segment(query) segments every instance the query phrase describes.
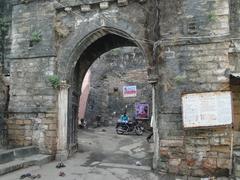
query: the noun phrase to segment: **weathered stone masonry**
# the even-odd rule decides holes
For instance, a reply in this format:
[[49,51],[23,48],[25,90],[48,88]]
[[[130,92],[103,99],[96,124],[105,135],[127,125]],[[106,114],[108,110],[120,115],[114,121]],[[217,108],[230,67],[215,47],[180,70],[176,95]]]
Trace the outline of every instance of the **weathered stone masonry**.
[[[147,63],[142,54],[139,48],[125,47],[127,48],[118,48],[106,53],[97,60],[95,62],[90,68],[91,74],[90,87],[91,85],[87,106],[85,117],[89,124],[93,123],[96,117],[96,115],[101,114],[102,120],[109,124],[115,125],[116,121],[124,111],[127,104],[127,112],[131,119],[134,115],[134,104],[138,102],[145,102],[151,104],[151,87],[147,81]],[[137,97],[125,98],[124,99],[122,90],[125,85],[137,85]],[[149,120],[145,120],[147,125],[148,122],[149,124]]]
[[165,47],[164,70],[163,78],[172,84],[167,87],[162,86],[161,98],[159,112],[159,118],[163,120],[159,122],[160,132],[160,164],[161,168],[173,173],[180,173],[192,175],[197,175],[201,176],[205,174],[210,174],[214,173],[221,174],[227,173],[231,164],[230,159],[230,147],[231,127],[199,129],[183,129],[181,110],[181,95],[185,93],[190,93],[214,91],[224,91],[229,90],[229,82],[225,75],[227,67],[229,69],[228,53],[229,43],[221,42],[215,42],[217,43],[203,44],[196,44],[167,46]]
[[[229,18],[237,14],[229,14],[229,9],[233,9],[227,1],[190,1],[189,0],[173,3],[169,1],[163,1],[159,3],[162,16],[160,16],[160,32],[162,39],[158,42],[159,52],[158,56],[160,81],[157,89],[159,90],[158,117],[157,123],[159,128],[160,146],[160,158],[158,163],[159,167],[162,171],[199,176],[210,175],[228,175],[229,171],[232,167],[231,157],[232,143],[232,127],[183,129],[181,102],[181,95],[187,93],[195,93],[217,91],[226,91],[230,90],[229,77],[230,72],[236,72],[236,67],[230,60],[229,50],[231,42],[229,37],[230,31]],[[236,100],[234,97],[234,114],[237,114]],[[238,121],[239,118],[235,115],[234,121]],[[235,58],[234,62],[239,62]],[[233,97],[237,96],[234,93]],[[230,23],[235,24],[235,22]]]
[[[132,1],[123,0],[111,1],[100,5],[100,1],[93,1],[80,2],[61,0],[63,6],[55,1],[33,1],[26,3],[14,2],[12,14],[12,33],[10,81],[10,94],[8,128],[9,126],[9,140],[11,144],[20,146],[33,144],[38,146],[42,152],[54,153],[58,150],[65,150],[66,156],[69,149],[59,149],[56,142],[61,140],[57,133],[59,125],[58,108],[59,103],[57,99],[59,90],[53,89],[48,80],[49,75],[56,74],[64,81],[69,84],[69,92],[74,92],[77,97],[85,73],[92,63],[102,54],[114,48],[125,46],[139,46],[149,63],[149,81],[155,85],[156,95],[154,102],[156,106],[155,152],[154,167],[159,170],[173,173],[202,176],[211,175],[227,175],[231,169],[232,127],[225,127],[202,129],[183,129],[181,102],[181,96],[185,93],[193,93],[213,91],[223,91],[232,90],[233,94],[234,116],[234,150],[239,146],[239,112],[238,85],[230,86],[229,73],[239,73],[239,0],[208,0],[194,1],[190,0]],[[32,32],[41,30],[42,40],[30,47]],[[239,166],[233,166],[236,174],[240,172]],[[156,53],[152,51],[153,40],[155,45]],[[74,115],[70,113],[69,120],[74,120]],[[61,126],[66,122],[66,118],[62,118]],[[69,104],[73,104],[72,98],[68,98]],[[70,148],[62,144],[61,148]],[[68,134],[61,134],[64,139]],[[65,97],[66,101],[67,96],[65,88]]]
[[[40,150],[44,152],[53,153],[56,151],[57,120],[56,113],[57,111],[56,106],[57,90],[54,90],[48,80],[48,75],[54,74],[55,68],[55,56],[56,56],[54,40],[54,24],[55,11],[51,2],[32,2],[34,3],[20,4],[14,4],[12,14],[12,42],[10,58],[11,59],[10,78],[10,91],[9,114],[8,126],[9,142],[11,146],[35,145],[39,146]],[[30,41],[32,37],[32,33],[36,31],[40,31],[41,28],[41,43],[30,46]]]

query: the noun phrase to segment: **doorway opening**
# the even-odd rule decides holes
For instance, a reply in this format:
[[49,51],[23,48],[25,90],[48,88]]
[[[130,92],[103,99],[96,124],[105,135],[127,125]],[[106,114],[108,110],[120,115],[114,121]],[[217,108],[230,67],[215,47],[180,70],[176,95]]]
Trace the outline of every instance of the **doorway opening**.
[[[79,104],[78,123],[78,148],[80,152],[89,154],[89,159],[86,165],[90,165],[98,161],[108,163],[131,165],[138,163],[144,166],[151,166],[152,160],[152,139],[149,143],[146,140],[147,135],[149,135],[151,130],[150,126],[150,114],[149,110],[151,105],[151,87],[147,80],[147,63],[140,49],[136,47],[120,47],[112,50],[100,56],[91,66],[87,72],[83,80]],[[127,114],[131,123],[137,120],[144,130],[143,134],[139,136],[133,131],[125,133],[122,135],[118,135],[115,128],[119,118],[125,111]],[[148,112],[146,117],[138,117],[136,106],[140,104],[148,105]],[[137,91],[135,94],[124,94],[124,87],[136,87]]]
[[[79,41],[69,58],[66,62],[60,62],[60,73],[69,86],[67,91],[68,95],[67,101],[60,101],[64,106],[59,105],[60,128],[58,134],[59,136],[58,145],[63,151],[65,147],[70,155],[77,150],[86,152],[85,148],[82,143],[83,141],[89,144],[100,145],[97,147],[93,146],[93,149],[98,149],[100,154],[104,152],[104,148],[107,147],[106,153],[99,156],[94,152],[92,156],[105,157],[111,154],[113,157],[120,157],[119,152],[123,154],[122,159],[128,160],[131,159],[135,161],[139,158],[147,157],[148,161],[152,158],[152,153],[149,157],[150,152],[150,146],[143,136],[137,136],[134,134],[122,136],[115,133],[115,124],[120,115],[126,111],[131,119],[136,118],[136,103],[148,104],[151,110],[151,94],[150,85],[147,84],[147,61],[144,49],[138,41],[133,39],[131,36],[119,30],[107,28],[100,28],[83,39]],[[84,84],[84,77],[88,77],[87,79],[92,83],[88,87],[87,97],[82,102],[80,99],[81,92],[84,96],[84,92],[80,90],[87,88]],[[78,134],[79,123],[81,119],[86,119],[88,123],[93,129],[85,131],[81,129]],[[146,122],[146,124],[150,124],[150,113],[148,109],[147,117],[142,118],[142,122]],[[135,87],[134,94],[123,93],[130,87]],[[60,98],[64,96],[64,92],[60,90]],[[66,136],[66,142],[60,140]],[[134,151],[141,153],[134,154],[130,154]],[[114,156],[114,152],[118,152],[117,156]],[[67,104],[67,113],[64,112]],[[142,146],[146,143],[145,150]],[[67,125],[67,131],[63,128]],[[98,128],[97,120],[100,123]],[[104,145],[103,149],[99,148]],[[67,114],[67,118],[63,117]],[[97,140],[93,142],[90,140]],[[98,136],[100,139],[98,142]],[[98,158],[92,158],[95,160]]]

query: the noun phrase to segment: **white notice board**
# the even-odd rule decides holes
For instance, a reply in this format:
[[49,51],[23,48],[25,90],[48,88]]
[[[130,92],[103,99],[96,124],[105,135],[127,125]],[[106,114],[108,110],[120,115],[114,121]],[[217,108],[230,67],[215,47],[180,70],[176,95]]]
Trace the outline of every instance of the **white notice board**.
[[225,92],[212,92],[204,93],[186,94],[182,96],[183,119],[183,122],[184,128],[197,127],[217,126],[226,125],[232,124],[232,103],[231,92],[227,91]]

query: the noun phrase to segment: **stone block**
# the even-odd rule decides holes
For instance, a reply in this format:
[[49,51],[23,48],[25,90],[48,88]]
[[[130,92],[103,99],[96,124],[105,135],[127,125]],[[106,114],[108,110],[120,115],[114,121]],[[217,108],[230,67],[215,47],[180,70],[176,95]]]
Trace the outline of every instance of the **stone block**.
[[170,159],[169,162],[170,167],[171,166],[175,166],[175,167],[180,165],[181,163],[181,159]]
[[235,176],[239,178],[236,178],[240,180],[240,170],[235,170],[234,173]]
[[240,164],[238,164],[234,163],[234,170],[236,171],[240,171]]
[[14,155],[13,151],[8,151],[10,152],[4,152],[0,153],[0,164],[3,164],[11,161],[14,160]]
[[200,139],[195,139],[195,142],[193,142],[197,145],[208,145],[209,143],[208,139],[206,138],[198,138]]
[[24,141],[25,137],[22,135],[17,135],[17,137],[15,133],[15,140],[22,141]]
[[44,116],[47,118],[54,118],[58,115],[55,113],[48,113]]
[[51,124],[55,122],[55,120],[49,118],[47,119],[43,119],[43,123],[46,124]]
[[207,152],[206,155],[207,157],[212,158],[217,158],[218,157],[218,153],[216,152]]
[[217,165],[217,159],[215,158],[208,158],[203,160],[203,165],[202,163],[203,168],[207,170],[208,172],[208,170],[212,171],[212,169],[216,169]]
[[46,134],[47,137],[56,137],[57,135],[56,131],[47,131]]
[[49,124],[48,127],[49,130],[56,130],[57,128],[57,124]]
[[38,113],[38,118],[45,118],[46,116],[46,114],[44,113]]
[[169,154],[169,148],[167,147],[160,147],[160,154],[161,156],[165,156],[166,157],[167,156],[168,158]]
[[211,146],[211,151],[215,152],[226,153],[230,153],[230,147],[229,146],[225,146],[221,145],[219,146]]
[[186,162],[187,166],[191,167],[195,166],[196,162],[196,160],[192,158],[190,158],[186,160]]
[[189,144],[186,144],[185,147],[186,152],[191,153],[195,152],[195,148],[196,149],[193,145]]
[[169,172],[169,173],[176,174],[180,173],[179,172],[179,167],[177,166],[171,166],[170,164],[168,168]]
[[85,5],[81,5],[81,11],[83,12],[87,12],[91,11],[91,6],[88,4],[83,4]]
[[160,161],[158,165],[160,171],[165,172],[167,172],[168,166],[167,162],[163,161]]
[[25,140],[30,141],[32,140],[32,137],[25,137]]
[[217,161],[217,167],[224,169],[229,169],[230,167],[230,159],[218,158]]
[[118,6],[127,6],[128,4],[128,0],[118,0],[117,3],[118,1]]
[[11,119],[7,120],[7,124],[14,124],[16,122],[13,120],[9,120]]
[[25,125],[24,128],[26,130],[32,130],[32,126],[30,125]]
[[25,140],[23,144],[25,145],[23,146],[28,146],[32,145],[32,141],[28,140]]
[[22,135],[22,137],[25,133],[25,131],[23,130],[15,130],[15,135],[17,136]]
[[172,140],[160,140],[160,146],[163,147],[178,147],[178,146],[182,147],[183,145],[183,139],[176,140],[178,139],[174,140],[176,139]]
[[19,125],[23,125],[24,124],[24,120],[16,120],[16,124]]
[[32,121],[30,120],[24,120],[24,124],[27,125],[33,124],[32,123]]
[[109,8],[109,2],[105,1],[107,2],[100,2],[99,6],[101,7],[99,8],[103,10]]
[[221,158],[225,158],[226,159],[230,158],[230,153],[218,153],[218,157]]
[[193,169],[191,175],[196,176],[200,176],[201,177],[206,176],[206,174],[202,169],[198,168],[199,169]]
[[231,141],[229,137],[221,137],[220,140],[220,144],[223,145],[230,145],[231,143]]
[[13,129],[11,130],[16,129],[18,128],[16,127],[21,127],[15,124],[8,124],[8,129]]
[[219,145],[220,143],[220,138],[218,137],[211,137],[210,140],[210,145]]

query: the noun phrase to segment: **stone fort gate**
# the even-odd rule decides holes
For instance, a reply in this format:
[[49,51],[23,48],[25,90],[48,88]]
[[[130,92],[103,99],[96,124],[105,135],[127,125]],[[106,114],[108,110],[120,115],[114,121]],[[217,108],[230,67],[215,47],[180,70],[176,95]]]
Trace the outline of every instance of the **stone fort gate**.
[[[234,170],[239,175],[240,170],[238,154],[235,159],[236,166],[232,166],[233,162],[233,151],[238,150],[240,146],[239,135],[240,114],[239,109],[240,99],[239,80],[231,84],[231,73],[238,73],[233,78],[238,79],[240,71],[239,55],[240,31],[239,24],[240,0],[138,0],[110,0],[106,1],[96,0],[57,0],[13,0],[11,31],[11,52],[8,58],[10,63],[10,98],[8,110],[10,116],[7,120],[9,137],[9,143],[16,146],[37,145],[42,152],[56,154],[60,158],[66,158],[69,153],[74,150],[76,144],[75,133],[76,128],[75,121],[81,83],[88,68],[98,56],[107,51],[116,47],[127,46],[138,46],[142,51],[150,66],[149,71],[150,81],[153,85],[153,116],[156,120],[155,136],[154,167],[168,172],[199,176],[214,175],[227,175]],[[231,90],[233,103],[233,123],[229,126],[203,128],[198,129],[194,128],[183,129],[181,94],[209,92],[215,92]],[[52,87],[59,77],[61,82],[60,87],[56,89]],[[156,53],[151,52],[155,43]],[[49,76],[55,81],[49,83]]]
[[[57,154],[57,158],[66,159],[69,154],[73,152],[77,145],[76,133],[78,108],[81,86],[85,74],[93,62],[102,54],[114,48],[126,46],[135,46],[139,47],[146,58],[151,60],[151,46],[154,44],[147,40],[147,17],[146,3],[143,1],[129,1],[124,0],[112,1],[100,1],[96,0],[84,1],[70,1],[66,0],[54,1],[40,1],[23,1],[14,5],[12,12],[12,38],[11,53],[10,57],[11,61],[11,83],[8,127],[9,125],[9,139],[11,144],[19,146],[28,145],[37,145],[42,152]],[[53,88],[49,80],[50,78],[60,79],[60,88]]]

